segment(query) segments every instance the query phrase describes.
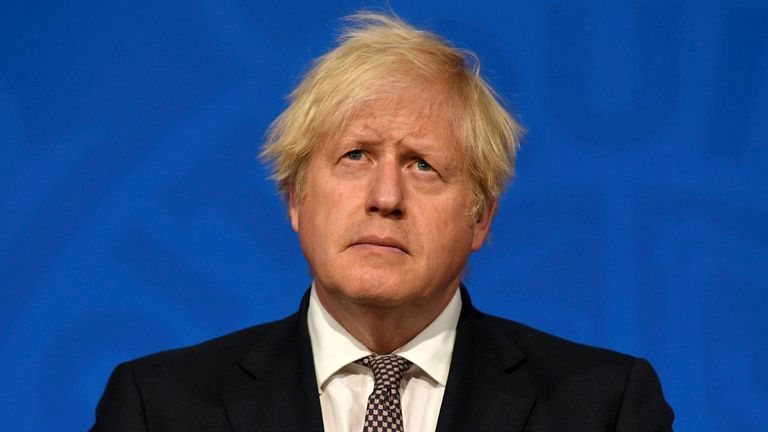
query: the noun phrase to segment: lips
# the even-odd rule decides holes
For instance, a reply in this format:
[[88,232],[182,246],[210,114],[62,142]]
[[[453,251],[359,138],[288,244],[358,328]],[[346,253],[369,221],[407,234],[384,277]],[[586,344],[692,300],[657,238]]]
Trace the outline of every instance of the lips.
[[382,250],[387,250],[384,248],[394,249],[407,254],[409,252],[402,243],[395,239],[390,237],[368,236],[364,236],[354,241],[349,247],[359,247],[382,248]]

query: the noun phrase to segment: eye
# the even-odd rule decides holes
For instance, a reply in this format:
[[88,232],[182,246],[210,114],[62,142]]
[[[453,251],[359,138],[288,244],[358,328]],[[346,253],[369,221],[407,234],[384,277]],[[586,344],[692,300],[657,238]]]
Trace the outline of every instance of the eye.
[[428,171],[432,171],[433,167],[428,163],[422,159],[420,159],[416,162],[416,166],[418,170],[427,172]]
[[362,160],[363,156],[363,151],[361,150],[354,150],[347,152],[344,156],[345,158],[356,161]]

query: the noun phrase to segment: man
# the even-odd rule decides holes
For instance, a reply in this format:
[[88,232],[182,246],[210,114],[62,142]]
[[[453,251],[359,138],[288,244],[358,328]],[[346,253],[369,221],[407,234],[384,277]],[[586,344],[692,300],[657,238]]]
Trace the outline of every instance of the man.
[[274,164],[276,182],[289,203],[290,220],[315,279],[298,312],[285,320],[254,327],[189,348],[161,353],[122,364],[114,371],[98,408],[95,431],[321,431],[629,431],[670,431],[673,415],[662,394],[657,377],[646,361],[616,353],[575,344],[509,321],[484,315],[473,308],[460,279],[469,255],[480,248],[488,234],[498,198],[512,173],[520,127],[498,102],[467,56],[433,34],[417,30],[393,17],[362,13],[353,18],[338,47],[318,60],[291,96],[291,104],[271,127],[262,156]]

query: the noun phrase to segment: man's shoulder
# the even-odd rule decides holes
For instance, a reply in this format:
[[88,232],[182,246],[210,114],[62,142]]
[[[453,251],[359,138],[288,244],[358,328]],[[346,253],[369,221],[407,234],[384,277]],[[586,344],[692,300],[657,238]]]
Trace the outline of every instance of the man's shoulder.
[[533,355],[539,352],[548,353],[553,351],[578,357],[591,357],[595,356],[604,357],[618,361],[625,361],[633,357],[613,350],[606,349],[564,338],[531,326],[509,319],[480,312],[480,317],[488,324],[497,328],[528,354]]
[[483,335],[478,343],[482,343],[499,346],[504,345],[511,346],[521,354],[529,369],[556,379],[574,375],[595,374],[614,376],[620,380],[627,375],[637,362],[647,364],[644,360],[613,350],[590,345],[563,338],[512,320],[478,312],[477,323],[483,330]]
[[221,398],[235,398],[264,372],[276,367],[298,352],[296,346],[301,343],[301,320],[297,313],[282,320],[250,327],[191,346],[159,352],[119,364],[112,373],[97,410],[97,423],[93,430],[145,430],[147,424],[155,425],[158,429],[201,430],[221,430],[228,421]]
[[256,351],[265,356],[277,351],[284,350],[286,346],[293,338],[292,332],[296,332],[298,321],[297,313],[280,320],[261,324],[246,328],[189,346],[162,351],[128,361],[124,365],[129,367],[142,377],[157,375],[167,378],[178,374],[182,375],[193,374],[199,378],[211,375],[216,375],[222,377],[230,373],[234,369],[239,369],[238,363],[252,351]]
[[[659,379],[652,366],[644,359],[614,351],[568,340],[514,321],[477,312],[468,319],[462,338],[463,344],[458,355],[463,358],[462,366],[469,366],[471,377],[482,377],[510,394],[525,395],[538,401],[537,409],[529,420],[531,424],[555,425],[554,430],[592,430],[601,425],[612,424],[619,430],[629,430],[641,425],[649,430],[669,430],[675,415],[664,399]],[[501,373],[496,375],[484,369],[496,370]]]

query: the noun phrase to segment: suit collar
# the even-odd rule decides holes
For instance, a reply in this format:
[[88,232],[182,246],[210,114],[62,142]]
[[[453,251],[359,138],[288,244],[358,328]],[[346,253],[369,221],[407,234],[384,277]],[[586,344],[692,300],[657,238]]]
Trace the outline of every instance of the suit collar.
[[309,296],[307,292],[302,300],[300,311],[285,320],[285,325],[275,325],[259,346],[253,348],[239,363],[244,377],[240,386],[224,393],[224,402],[234,431],[239,432],[267,430],[284,431],[303,431],[319,432],[323,431],[323,425],[311,349],[306,320]]
[[446,391],[444,396],[437,427],[437,432],[493,431],[497,430],[518,431],[523,429],[536,399],[535,395],[522,373],[517,370],[526,360],[524,355],[498,326],[496,319],[481,313],[473,307],[466,289],[462,285],[461,290],[463,307],[457,328],[457,334]]

